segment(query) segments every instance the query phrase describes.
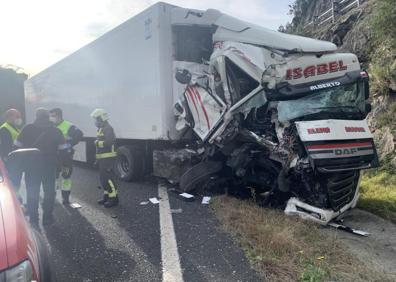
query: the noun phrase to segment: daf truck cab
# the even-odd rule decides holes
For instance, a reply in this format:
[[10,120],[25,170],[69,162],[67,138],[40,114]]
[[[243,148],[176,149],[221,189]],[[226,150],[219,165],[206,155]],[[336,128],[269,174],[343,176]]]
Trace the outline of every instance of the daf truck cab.
[[179,117],[177,129],[191,128],[199,140],[202,156],[198,163],[181,176],[180,186],[185,190],[190,190],[206,181],[206,185],[222,185],[242,187],[252,190],[255,198],[266,204],[276,203],[285,206],[286,213],[295,214],[325,224],[357,205],[360,170],[377,166],[378,162],[372,136],[365,119],[370,110],[369,97],[368,75],[361,67],[355,54],[338,53],[334,44],[327,42],[276,32],[244,22],[212,10],[198,15],[201,21],[212,20],[215,27],[212,37],[213,51],[208,62],[183,67],[183,62],[176,62],[176,78],[179,83],[186,85],[175,111]]

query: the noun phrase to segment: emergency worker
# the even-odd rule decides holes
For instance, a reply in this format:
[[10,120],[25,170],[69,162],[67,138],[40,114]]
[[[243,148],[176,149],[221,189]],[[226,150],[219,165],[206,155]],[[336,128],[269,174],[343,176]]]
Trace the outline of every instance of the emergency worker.
[[109,123],[109,118],[107,112],[103,109],[96,109],[91,113],[91,117],[95,120],[95,124],[97,128],[97,137],[95,141],[96,151],[96,159],[99,169],[100,183],[104,191],[103,198],[98,201],[98,204],[103,204],[107,209],[118,205],[119,199],[118,200],[117,188],[113,174],[113,168],[116,157],[115,144],[115,139],[116,139],[114,131],[112,127]]
[[22,175],[22,171],[20,168],[13,166],[7,162],[8,158],[8,154],[15,149],[14,143],[18,136],[23,122],[22,119],[21,114],[18,110],[14,109],[10,109],[5,112],[4,117],[5,122],[0,126],[0,157],[4,162],[8,170],[10,179],[17,194],[18,193],[20,185]]
[[61,190],[63,203],[65,205],[71,204],[69,200],[72,188],[72,182],[71,178],[73,169],[73,157],[74,151],[73,147],[79,143],[83,139],[83,132],[70,122],[63,119],[63,111],[59,108],[55,108],[50,111],[50,120],[62,133],[68,145],[67,153],[62,165],[58,164],[57,171],[56,188]]
[[30,221],[33,226],[38,226],[38,212],[40,189],[42,184],[44,192],[43,211],[43,225],[53,223],[53,212],[56,193],[55,187],[56,169],[60,150],[63,151],[69,149],[60,130],[55,127],[49,120],[49,111],[43,108],[39,108],[36,112],[36,118],[34,122],[25,126],[15,141],[15,145],[20,148],[36,148],[39,150],[33,161],[26,165],[25,174],[27,197],[27,209]]

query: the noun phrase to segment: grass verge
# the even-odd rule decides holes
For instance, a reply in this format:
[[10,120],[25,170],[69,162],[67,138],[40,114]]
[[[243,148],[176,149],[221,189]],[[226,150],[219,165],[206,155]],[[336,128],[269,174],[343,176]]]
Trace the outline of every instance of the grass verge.
[[358,203],[358,207],[364,209],[380,216],[395,223],[396,223],[396,175],[390,172],[386,171],[379,171],[375,173],[368,173],[363,175],[360,187],[361,196]]
[[252,265],[262,277],[264,281],[388,281],[381,274],[367,266],[349,253],[338,242],[336,236],[327,236],[320,232],[321,227],[313,223],[302,220],[298,218],[285,216],[282,211],[262,208],[249,201],[244,201],[226,196],[222,196],[214,199],[211,205],[212,209],[226,231],[230,233],[242,247]]

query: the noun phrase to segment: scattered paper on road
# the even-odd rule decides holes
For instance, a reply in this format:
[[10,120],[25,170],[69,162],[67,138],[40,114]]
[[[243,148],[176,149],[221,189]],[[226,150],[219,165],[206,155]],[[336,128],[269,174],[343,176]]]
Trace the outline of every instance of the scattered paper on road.
[[194,198],[194,196],[190,194],[186,193],[183,193],[179,195],[185,198],[190,199]]
[[151,198],[148,200],[153,204],[159,204],[159,200],[155,197]]
[[180,208],[178,209],[171,209],[171,213],[182,213],[182,209]]
[[148,201],[144,201],[139,203],[141,204],[139,205],[146,205],[150,202]]
[[211,199],[212,198],[208,196],[204,196],[202,200],[202,204],[209,204],[209,203]]
[[70,206],[71,207],[75,209],[77,209],[82,207],[80,204],[76,203],[71,203]]

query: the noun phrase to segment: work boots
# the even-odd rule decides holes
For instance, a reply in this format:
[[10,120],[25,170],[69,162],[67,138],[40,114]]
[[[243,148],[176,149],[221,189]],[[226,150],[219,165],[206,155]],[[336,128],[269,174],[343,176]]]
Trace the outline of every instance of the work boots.
[[104,194],[102,199],[100,199],[96,202],[100,205],[104,205],[109,199],[108,194]]
[[109,208],[117,206],[119,202],[118,196],[114,197],[109,198],[111,197],[109,197],[107,201],[104,203],[104,207]]
[[62,189],[61,193],[62,191],[62,196],[63,202],[62,200],[63,205],[69,205],[70,203],[69,199],[71,191],[63,191]]

